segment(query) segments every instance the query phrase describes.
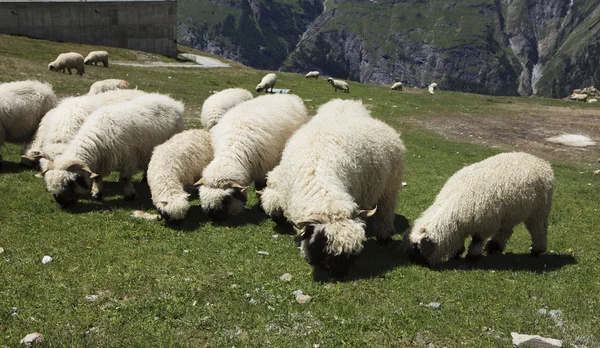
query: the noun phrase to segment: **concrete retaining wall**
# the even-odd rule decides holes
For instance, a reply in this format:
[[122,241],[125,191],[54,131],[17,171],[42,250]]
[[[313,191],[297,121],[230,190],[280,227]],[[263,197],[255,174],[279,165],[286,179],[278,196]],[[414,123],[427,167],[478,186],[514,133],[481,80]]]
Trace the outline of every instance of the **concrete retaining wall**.
[[27,2],[17,1],[12,2],[0,1],[0,33],[20,35],[47,40],[128,48],[157,53],[172,57],[177,56],[176,37],[177,5],[176,0],[152,1],[87,1],[83,2],[61,1],[47,1]]

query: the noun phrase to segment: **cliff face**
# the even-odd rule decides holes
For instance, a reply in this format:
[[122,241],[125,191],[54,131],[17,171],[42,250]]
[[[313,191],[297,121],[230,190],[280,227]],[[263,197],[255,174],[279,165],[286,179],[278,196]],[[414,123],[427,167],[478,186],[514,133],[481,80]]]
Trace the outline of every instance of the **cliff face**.
[[[533,95],[565,97],[572,89],[595,84],[600,76],[600,0],[334,0],[299,0],[179,0],[181,38],[184,43],[260,68],[301,72],[316,70],[335,77],[378,84],[390,84],[399,80],[410,86],[424,87],[434,80],[444,89],[503,95]],[[202,2],[204,13],[210,12],[210,20],[198,19],[191,9]]]

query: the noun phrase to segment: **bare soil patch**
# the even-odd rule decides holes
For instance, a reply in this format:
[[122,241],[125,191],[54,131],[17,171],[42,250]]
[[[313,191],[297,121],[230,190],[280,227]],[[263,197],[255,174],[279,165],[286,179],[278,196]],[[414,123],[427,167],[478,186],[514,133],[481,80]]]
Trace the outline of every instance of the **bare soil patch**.
[[437,115],[411,119],[409,123],[434,132],[454,141],[473,143],[492,147],[496,147],[509,151],[524,151],[536,154],[547,159],[587,165],[597,167],[600,159],[600,146],[574,147],[557,144],[546,141],[547,138],[563,134],[579,134],[587,136],[598,143],[600,139],[600,109],[578,109],[567,107],[555,107],[512,104],[501,107],[503,110],[492,116],[457,114],[447,116]]

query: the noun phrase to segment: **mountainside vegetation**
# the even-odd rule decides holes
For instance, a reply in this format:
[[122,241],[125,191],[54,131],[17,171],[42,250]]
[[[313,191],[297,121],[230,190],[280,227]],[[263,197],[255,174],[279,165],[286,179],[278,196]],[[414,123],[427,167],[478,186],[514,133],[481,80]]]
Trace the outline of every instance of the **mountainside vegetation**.
[[361,0],[299,0],[184,0],[179,2],[180,38],[182,42],[258,68],[299,72],[318,69],[324,74],[355,81],[384,84],[402,81],[408,86],[423,87],[435,80],[442,89],[501,95],[537,95],[556,98],[567,96],[572,90],[597,83],[600,43],[600,0],[462,0],[395,0],[383,1]]

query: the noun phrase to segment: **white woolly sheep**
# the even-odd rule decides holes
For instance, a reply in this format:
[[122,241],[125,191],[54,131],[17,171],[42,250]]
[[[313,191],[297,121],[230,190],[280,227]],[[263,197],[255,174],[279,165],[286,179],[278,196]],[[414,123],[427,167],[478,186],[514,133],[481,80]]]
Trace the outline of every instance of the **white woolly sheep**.
[[89,91],[88,95],[94,95],[108,91],[119,89],[126,89],[129,87],[129,83],[127,81],[118,79],[107,79],[105,80],[98,81],[92,84]]
[[359,101],[335,99],[319,107],[317,114],[291,137],[286,146],[280,164],[267,175],[267,185],[261,198],[264,211],[273,217],[283,214],[295,227],[300,236],[302,252],[306,260],[313,265],[328,270],[330,274],[337,277],[345,275],[355,255],[361,251],[366,238],[365,220],[369,230],[382,242],[389,242],[394,232],[394,213],[402,180],[405,148],[397,132],[385,123],[372,118],[366,107]]
[[34,167],[39,161],[42,171],[48,170],[48,161],[53,160],[63,153],[86,119],[90,114],[104,106],[131,100],[145,94],[145,92],[134,90],[117,90],[90,96],[89,95],[67,98],[61,101],[58,106],[48,112],[41,122],[33,142],[29,148],[21,157],[24,162],[31,163]]
[[199,192],[202,208],[211,219],[219,220],[242,211],[246,200],[245,192],[249,184],[254,182],[257,189],[264,188],[266,173],[273,169],[278,163],[286,141],[298,128],[308,120],[308,113],[301,99],[294,95],[275,94],[263,96],[241,103],[228,111],[217,125],[210,130],[214,152],[214,159],[203,171],[202,180],[197,183],[200,185]]
[[104,67],[108,67],[108,52],[104,51],[92,51],[86,56],[84,60],[84,64],[91,65],[93,64],[97,66],[98,62],[102,62]]
[[349,93],[349,87],[347,83],[347,82],[341,80],[337,80],[330,78],[328,78],[327,81],[328,82],[334,87],[334,92],[337,92],[338,88],[339,90],[343,90],[345,93]]
[[114,104],[101,108],[88,117],[63,154],[49,165],[49,170],[43,173],[47,187],[61,207],[67,208],[75,204],[80,195],[91,192],[94,199],[102,199],[102,177],[114,171],[120,172],[120,181],[124,183],[125,200],[135,199],[135,191],[131,178],[134,173],[146,170],[154,147],[164,142],[184,129],[183,113],[185,108],[182,103],[160,94],[146,94],[130,101]]
[[397,90],[402,91],[403,89],[403,83],[401,82],[397,82],[395,83],[391,86],[391,90]]
[[433,95],[435,90],[436,90],[438,86],[436,82],[432,83],[428,86],[428,90],[429,94]]
[[251,92],[240,88],[230,88],[216,93],[207,98],[203,104],[201,112],[201,121],[202,125],[206,130],[210,130],[214,126],[215,126],[226,112],[233,107],[245,101],[252,99],[253,97]]
[[587,98],[588,100],[588,95],[586,94],[572,94],[569,98],[570,100],[586,102]]
[[213,158],[213,151],[210,135],[206,130],[193,129],[174,135],[171,139],[155,148],[148,166],[147,177],[152,196],[152,200],[162,217],[167,221],[182,220],[185,216],[189,208],[188,199],[189,195],[186,191],[191,187],[197,189],[194,185],[200,178],[204,169]]
[[589,103],[595,103],[599,101],[596,99],[590,99],[586,102]]
[[[52,89],[51,85],[37,81],[27,80],[0,84],[0,149],[5,142],[24,143],[29,142],[34,135],[44,115],[56,105],[58,99]],[[23,151],[25,151],[31,146],[28,143]],[[2,162],[0,157],[0,168]]]
[[320,75],[319,71],[311,71],[307,73],[305,77],[308,78],[313,78],[318,79]]
[[276,75],[273,73],[269,73],[262,78],[260,82],[257,86],[256,89],[257,92],[261,92],[263,89],[267,94],[268,89],[271,88],[271,92],[273,92],[273,87],[275,86],[277,79]]
[[549,163],[530,154],[516,152],[500,154],[463,168],[454,174],[446,183],[431,206],[416,220],[410,233],[405,234],[405,249],[412,260],[435,264],[447,258],[458,258],[464,251],[464,243],[467,236],[472,236],[467,258],[474,261],[482,255],[484,242],[491,237],[485,248],[488,254],[504,251],[506,243],[513,233],[513,228],[521,222],[524,222],[532,237],[531,255],[535,257],[546,250],[548,221],[552,203],[554,175]]
[[59,55],[56,60],[48,64],[48,70],[57,72],[62,71],[64,74],[65,68],[68,72],[70,76],[72,74],[71,69],[76,69],[78,75],[82,76],[85,71],[84,64],[84,59],[82,55],[78,53],[73,52],[65,53]]

